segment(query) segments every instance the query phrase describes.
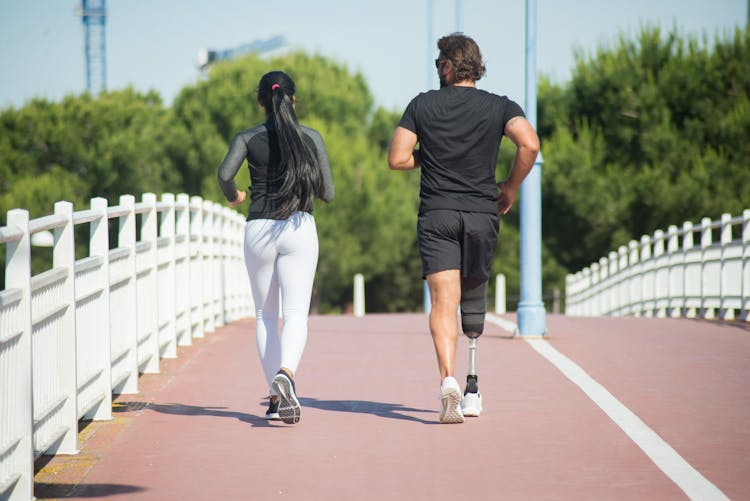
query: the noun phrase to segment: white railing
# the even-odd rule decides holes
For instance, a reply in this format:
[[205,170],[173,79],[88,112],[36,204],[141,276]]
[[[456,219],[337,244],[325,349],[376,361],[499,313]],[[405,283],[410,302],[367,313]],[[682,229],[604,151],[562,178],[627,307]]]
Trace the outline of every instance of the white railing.
[[[74,454],[78,451],[77,436],[79,419],[110,420],[113,394],[138,392],[138,373],[158,372],[161,358],[177,356],[177,346],[186,345],[223,324],[255,314],[247,279],[243,257],[244,217],[235,211],[195,196],[164,194],[159,202],[154,194],[144,194],[140,203],[131,195],[121,196],[117,206],[109,206],[104,198],[92,198],[89,210],[74,211],[71,202],[56,202],[53,215],[30,220],[27,210],[17,209],[7,212],[7,225],[0,228],[0,244],[5,244],[5,288],[0,293],[0,500],[33,500],[33,460],[41,454]],[[31,276],[32,235],[54,231],[51,269]],[[76,260],[76,225],[89,225],[87,256]],[[110,239],[110,223],[116,223],[116,234]]]
[[[750,320],[750,210],[745,210],[740,218],[724,214],[717,222],[704,217],[698,227],[686,221],[681,229],[671,225],[665,234],[661,229],[652,236],[644,235],[639,242],[633,241],[576,274],[566,276],[566,314],[579,316],[624,315],[668,317],[694,317]],[[718,230],[719,240],[714,242],[714,230]]]

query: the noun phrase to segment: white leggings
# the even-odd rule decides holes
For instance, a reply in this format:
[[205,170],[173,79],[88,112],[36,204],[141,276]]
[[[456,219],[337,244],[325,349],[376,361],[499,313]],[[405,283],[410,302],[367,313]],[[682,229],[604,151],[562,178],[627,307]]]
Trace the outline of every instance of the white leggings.
[[[318,256],[318,241],[315,220],[309,212],[296,212],[287,220],[260,219],[247,221],[244,242],[244,255],[256,310],[256,339],[258,352],[269,387],[274,376],[282,366],[296,373],[307,339],[307,325],[313,282]],[[279,337],[279,290],[281,294],[283,313],[283,331]]]

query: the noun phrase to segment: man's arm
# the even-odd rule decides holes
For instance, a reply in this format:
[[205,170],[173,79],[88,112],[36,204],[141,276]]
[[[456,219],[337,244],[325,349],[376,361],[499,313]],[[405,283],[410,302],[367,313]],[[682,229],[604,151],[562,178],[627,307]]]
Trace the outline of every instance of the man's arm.
[[505,133],[518,148],[508,177],[497,185],[500,191],[498,203],[500,214],[507,214],[514,202],[517,191],[521,184],[532,168],[536,159],[540,148],[538,136],[532,126],[525,118],[518,116],[509,120],[505,128]]
[[403,127],[398,126],[395,131],[388,150],[388,159],[389,167],[394,170],[411,170],[421,167],[421,157],[418,150],[415,150],[417,142],[417,135],[413,132]]

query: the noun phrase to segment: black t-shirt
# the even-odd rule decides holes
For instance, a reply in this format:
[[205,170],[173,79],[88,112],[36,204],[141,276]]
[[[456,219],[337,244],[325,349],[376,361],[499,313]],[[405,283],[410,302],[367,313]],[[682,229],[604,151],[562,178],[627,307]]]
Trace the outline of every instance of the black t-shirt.
[[399,125],[417,134],[422,159],[420,199],[420,214],[433,209],[445,209],[498,214],[498,192],[495,172],[500,142],[507,122],[513,117],[525,115],[518,104],[504,96],[500,96],[472,87],[448,86],[441,89],[419,94],[408,104]]

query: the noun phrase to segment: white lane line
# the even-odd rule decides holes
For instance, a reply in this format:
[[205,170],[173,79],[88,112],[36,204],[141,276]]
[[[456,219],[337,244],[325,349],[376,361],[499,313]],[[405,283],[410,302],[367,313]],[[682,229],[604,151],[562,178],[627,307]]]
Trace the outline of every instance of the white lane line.
[[[551,363],[576,385],[614,421],[672,481],[680,487],[690,499],[713,500],[729,500],[726,496],[712,483],[686,461],[666,442],[631,411],[590,376],[579,366],[554,348],[545,339],[525,339],[536,351]],[[517,324],[488,313],[487,320],[512,333],[517,331]]]

